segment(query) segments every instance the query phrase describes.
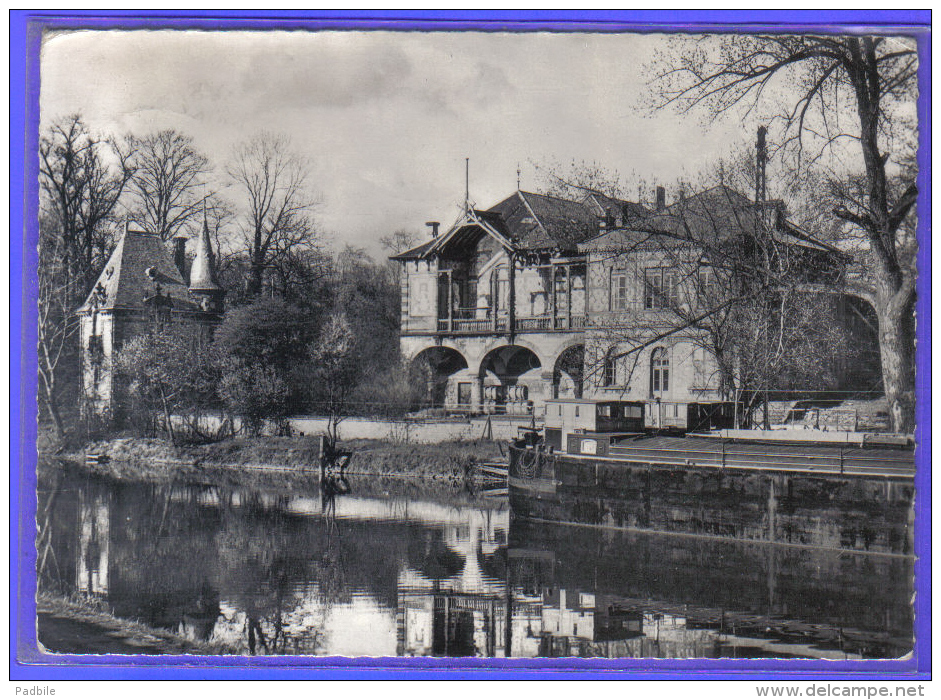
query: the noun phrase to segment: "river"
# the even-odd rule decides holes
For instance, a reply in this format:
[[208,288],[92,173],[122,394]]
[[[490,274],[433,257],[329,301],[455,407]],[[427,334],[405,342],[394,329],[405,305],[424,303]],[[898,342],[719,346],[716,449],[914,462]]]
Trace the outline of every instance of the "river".
[[[235,654],[412,656],[674,658],[898,658],[912,650],[913,561],[911,557],[527,522],[512,516],[504,494],[423,493],[421,488],[383,489],[355,479],[332,495],[266,492],[209,484],[111,481],[63,468],[45,469],[39,492],[39,589],[100,598],[115,615],[223,646]],[[39,635],[49,634],[41,617]]]

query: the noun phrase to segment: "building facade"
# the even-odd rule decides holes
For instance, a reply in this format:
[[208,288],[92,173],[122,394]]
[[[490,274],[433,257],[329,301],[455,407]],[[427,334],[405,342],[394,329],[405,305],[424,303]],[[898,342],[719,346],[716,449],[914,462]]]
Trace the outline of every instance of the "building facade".
[[518,191],[488,210],[467,209],[452,227],[419,246],[393,257],[402,265],[401,351],[406,361],[419,368],[427,386],[426,405],[470,413],[539,414],[545,399],[565,397],[619,398],[626,400],[716,401],[724,398],[721,372],[701,327],[719,296],[720,271],[735,267],[715,259],[719,249],[758,256],[760,238],[796,261],[785,273],[805,275],[808,285],[829,285],[843,263],[839,251],[807,234],[786,219],[781,202],[756,202],[722,185],[667,205],[661,187],[654,207],[591,193],[577,201]]
[[158,235],[126,228],[88,298],[78,310],[82,368],[83,410],[86,415],[107,418],[118,418],[124,397],[120,379],[114,371],[114,360],[124,343],[132,338],[170,323],[180,324],[207,341],[214,327],[220,322],[224,311],[224,291],[216,280],[213,255],[206,222],[193,242],[195,250],[190,264],[185,253],[186,239],[173,240],[174,253]]

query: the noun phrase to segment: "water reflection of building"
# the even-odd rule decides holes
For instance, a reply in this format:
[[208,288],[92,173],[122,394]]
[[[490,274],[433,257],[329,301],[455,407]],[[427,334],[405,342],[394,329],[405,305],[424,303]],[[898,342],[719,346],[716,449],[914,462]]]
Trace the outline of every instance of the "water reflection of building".
[[785,550],[764,557],[765,548],[531,524],[514,521],[512,534],[507,509],[456,507],[431,502],[345,496],[337,500],[337,527],[327,527],[319,499],[230,492],[209,487],[113,484],[86,480],[63,486],[55,512],[51,555],[41,582],[105,597],[116,614],[248,652],[248,631],[252,619],[259,653],[373,655],[684,657],[755,656],[839,658],[900,656],[908,649],[905,598],[910,564],[893,558]]
[[546,588],[537,597],[518,588],[512,591],[512,651],[518,657],[684,658],[807,658],[858,659],[862,656],[838,643],[839,631],[822,628],[804,631],[804,638],[795,632],[789,640],[778,625],[774,630],[753,616],[731,615],[714,620],[715,610],[691,609],[688,615],[661,603],[562,589]]
[[443,591],[408,590],[402,589],[396,616],[397,630],[397,654],[401,656],[457,656],[506,657],[506,598],[489,595],[474,595]]
[[76,587],[79,592],[88,594],[103,595],[108,594],[108,573],[110,546],[110,517],[111,513],[109,492],[102,488],[90,488],[80,492],[78,534],[79,544],[76,571]]
[[504,551],[508,527],[506,513],[470,509],[462,512],[461,522],[448,524],[442,529],[440,539],[426,538],[423,546],[413,551],[408,563],[399,574],[396,617],[398,654],[406,656],[463,656],[502,657],[507,655],[507,610]]

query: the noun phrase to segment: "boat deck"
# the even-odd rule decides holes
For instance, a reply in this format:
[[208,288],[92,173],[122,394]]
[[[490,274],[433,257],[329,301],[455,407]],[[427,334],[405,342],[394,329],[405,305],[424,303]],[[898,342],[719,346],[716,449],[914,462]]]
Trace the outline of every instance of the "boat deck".
[[686,437],[655,436],[638,438],[611,445],[608,458],[618,461],[651,463],[671,465],[770,470],[906,478],[913,478],[915,471],[914,451],[908,450],[750,442],[746,443],[717,439]]

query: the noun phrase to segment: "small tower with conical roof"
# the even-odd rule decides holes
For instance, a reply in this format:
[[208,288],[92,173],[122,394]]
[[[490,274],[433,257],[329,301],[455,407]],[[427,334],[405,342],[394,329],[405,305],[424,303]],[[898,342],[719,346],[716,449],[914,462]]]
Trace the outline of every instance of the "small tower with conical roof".
[[189,292],[194,301],[199,304],[202,310],[211,313],[223,314],[225,290],[217,283],[215,271],[215,263],[209,235],[208,223],[204,207],[204,218],[202,230],[197,238],[195,256],[190,271]]

